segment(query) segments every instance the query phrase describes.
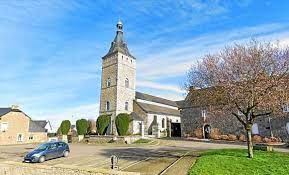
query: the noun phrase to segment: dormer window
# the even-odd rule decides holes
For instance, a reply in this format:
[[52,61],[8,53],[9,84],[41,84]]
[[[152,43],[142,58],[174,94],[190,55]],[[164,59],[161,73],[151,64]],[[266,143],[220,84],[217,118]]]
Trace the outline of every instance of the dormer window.
[[106,82],[106,86],[109,87],[111,86],[111,79],[109,77]]
[[127,77],[125,80],[125,87],[128,88],[129,88],[129,79]]

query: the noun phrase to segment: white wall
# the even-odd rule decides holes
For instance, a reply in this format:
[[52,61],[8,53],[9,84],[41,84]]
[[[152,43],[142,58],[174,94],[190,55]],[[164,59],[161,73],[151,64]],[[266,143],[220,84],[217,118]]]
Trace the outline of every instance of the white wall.
[[133,121],[132,126],[133,124],[132,128],[133,126],[133,134],[140,134],[141,132],[140,128],[141,122],[142,121]]
[[[155,114],[148,114],[147,121],[148,119],[147,123],[148,127],[147,125],[148,128],[152,123],[154,119],[154,116],[157,116],[157,121],[160,131],[164,131],[167,127],[167,119],[173,120],[171,121],[174,123],[179,123],[181,122],[181,118],[178,116],[165,115]],[[165,119],[164,128],[162,128],[162,119]]]

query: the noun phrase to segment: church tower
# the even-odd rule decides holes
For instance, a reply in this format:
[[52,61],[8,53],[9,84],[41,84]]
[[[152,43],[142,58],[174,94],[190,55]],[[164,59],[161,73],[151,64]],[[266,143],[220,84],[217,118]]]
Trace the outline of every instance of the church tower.
[[123,33],[123,25],[121,21],[119,21],[116,26],[117,28],[116,35],[107,54],[102,58],[102,74],[101,83],[100,106],[100,115],[107,114],[111,116],[112,124],[110,128],[110,133],[116,133],[114,121],[116,116],[120,113],[128,113],[130,114],[133,110],[133,101],[135,98],[135,92],[136,70],[136,59],[130,53],[128,49],[127,45],[124,40]]

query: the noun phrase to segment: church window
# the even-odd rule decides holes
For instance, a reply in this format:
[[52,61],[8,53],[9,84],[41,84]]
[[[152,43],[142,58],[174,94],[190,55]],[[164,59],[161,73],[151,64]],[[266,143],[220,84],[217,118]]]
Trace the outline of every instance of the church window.
[[204,118],[205,119],[207,115],[207,111],[205,110],[200,111],[202,112],[202,118]]
[[125,102],[125,110],[128,110],[128,104],[129,106],[128,102]]
[[109,111],[110,109],[110,102],[108,100],[106,103],[106,111]]
[[288,135],[289,133],[289,122],[287,122],[286,124],[286,128]]
[[125,80],[125,87],[128,88],[129,88],[129,79],[127,77]]
[[111,80],[112,79],[108,78],[106,83],[107,87],[110,87],[111,85]]
[[165,119],[163,117],[162,122],[162,128],[165,128]]

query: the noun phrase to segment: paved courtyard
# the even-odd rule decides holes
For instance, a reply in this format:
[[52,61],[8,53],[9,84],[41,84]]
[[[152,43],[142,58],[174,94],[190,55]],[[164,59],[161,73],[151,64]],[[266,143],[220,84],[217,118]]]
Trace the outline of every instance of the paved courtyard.
[[[138,145],[134,146],[104,145],[100,146],[98,145],[76,144],[70,144],[71,153],[69,157],[50,160],[42,163],[46,165],[61,165],[61,164],[73,166],[89,167],[93,167],[109,169],[110,167],[110,155],[117,155],[119,158],[119,169],[124,171],[139,172],[143,174],[159,174],[163,171],[163,174],[175,174],[176,168],[169,168],[166,172],[165,170],[171,165],[177,167],[181,167],[182,171],[178,171],[178,174],[187,174],[184,170],[189,168],[192,163],[196,158],[196,152],[211,149],[234,148],[245,148],[245,146],[228,144],[219,144],[209,143],[178,140],[159,140],[153,145],[148,145],[142,146]],[[27,152],[35,147],[35,145],[16,145],[14,146],[0,146],[0,161],[12,161],[21,162],[24,156]],[[280,149],[279,151],[289,152],[287,149]],[[176,162],[179,158],[181,161]]]

